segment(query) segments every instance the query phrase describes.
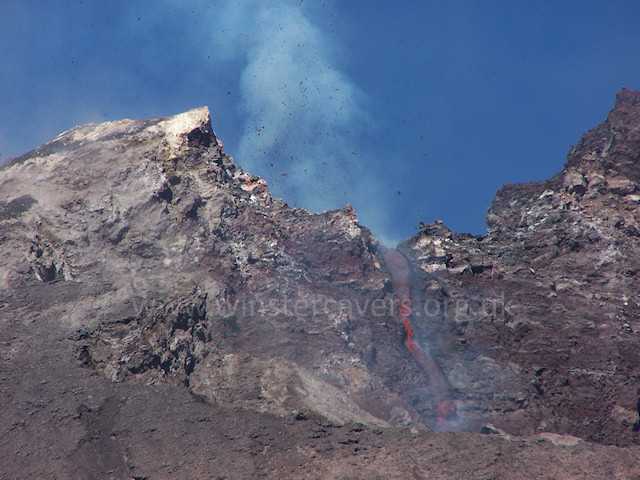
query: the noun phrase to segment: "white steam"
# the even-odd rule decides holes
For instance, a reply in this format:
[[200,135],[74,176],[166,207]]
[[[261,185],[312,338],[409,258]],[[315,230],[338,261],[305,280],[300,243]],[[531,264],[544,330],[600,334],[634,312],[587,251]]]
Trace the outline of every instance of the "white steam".
[[243,168],[266,177],[273,193],[300,207],[315,211],[339,208],[350,201],[357,208],[363,223],[373,228],[379,223],[381,209],[377,204],[378,190],[371,174],[372,163],[366,152],[357,148],[358,137],[372,126],[363,106],[364,96],[351,79],[337,68],[339,53],[328,36],[310,17],[310,11],[297,2],[282,0],[266,2],[254,0],[226,2],[215,8],[212,18],[215,54],[240,65],[239,92],[241,113],[245,121],[239,147],[232,153]]

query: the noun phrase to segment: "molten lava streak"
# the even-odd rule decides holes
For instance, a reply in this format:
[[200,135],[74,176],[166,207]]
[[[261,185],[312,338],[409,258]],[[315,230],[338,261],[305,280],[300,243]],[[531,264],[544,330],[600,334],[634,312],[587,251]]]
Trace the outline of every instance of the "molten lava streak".
[[415,343],[413,330],[410,320],[412,304],[413,304],[410,292],[410,269],[406,259],[397,249],[389,249],[384,254],[385,263],[390,273],[394,290],[398,303],[399,314],[406,333],[405,344],[414,358],[427,374],[428,387],[432,397],[432,402],[436,418],[436,430],[459,430],[456,419],[456,406],[451,397],[451,391],[446,377],[430,355],[424,351]]

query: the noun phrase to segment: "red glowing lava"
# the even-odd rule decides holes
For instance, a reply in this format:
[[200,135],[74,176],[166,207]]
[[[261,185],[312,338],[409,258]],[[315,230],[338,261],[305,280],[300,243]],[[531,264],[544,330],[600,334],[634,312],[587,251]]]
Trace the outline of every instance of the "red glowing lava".
[[436,430],[458,430],[456,419],[456,406],[452,399],[449,384],[444,374],[430,355],[421,349],[414,341],[414,334],[410,319],[413,302],[410,292],[410,269],[406,258],[396,249],[389,249],[383,255],[387,269],[389,270],[395,295],[398,302],[398,310],[405,332],[405,345],[411,353],[413,357],[427,374],[427,380],[436,419]]

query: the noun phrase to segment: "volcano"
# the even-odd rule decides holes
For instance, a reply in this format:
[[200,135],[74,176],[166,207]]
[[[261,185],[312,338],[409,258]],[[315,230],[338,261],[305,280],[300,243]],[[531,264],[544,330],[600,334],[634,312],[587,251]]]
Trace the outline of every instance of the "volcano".
[[438,219],[392,249],[383,248],[350,207],[316,214],[292,207],[271,195],[265,181],[236,165],[212,130],[208,109],[200,108],[172,117],[78,126],[21,157],[9,159],[0,168],[0,401],[0,476],[4,478],[251,478],[633,478],[640,476],[638,418],[640,323],[640,92],[622,89],[605,121],[585,134],[570,151],[562,171],[546,181],[502,186],[487,213],[487,236],[454,233]]

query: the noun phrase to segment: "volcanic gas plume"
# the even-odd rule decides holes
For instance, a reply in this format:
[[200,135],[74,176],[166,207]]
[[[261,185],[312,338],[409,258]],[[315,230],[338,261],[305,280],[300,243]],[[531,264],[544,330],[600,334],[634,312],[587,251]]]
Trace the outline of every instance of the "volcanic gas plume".
[[427,376],[427,382],[436,419],[435,430],[459,430],[456,413],[456,406],[452,399],[451,392],[447,379],[432,357],[415,343],[413,330],[410,319],[413,302],[410,291],[410,269],[406,258],[396,249],[389,249],[384,254],[385,264],[391,276],[394,290],[398,303],[398,311],[406,333],[405,344],[418,364],[422,367]]

